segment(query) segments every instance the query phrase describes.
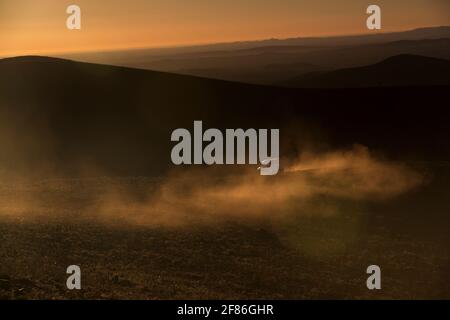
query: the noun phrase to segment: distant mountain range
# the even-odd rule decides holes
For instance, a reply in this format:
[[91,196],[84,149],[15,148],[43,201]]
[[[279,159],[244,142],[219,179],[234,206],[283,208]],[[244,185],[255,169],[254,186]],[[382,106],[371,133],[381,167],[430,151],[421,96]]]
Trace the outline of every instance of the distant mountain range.
[[332,47],[339,46],[373,44],[383,43],[407,40],[439,39],[450,38],[450,26],[437,26],[420,28],[404,31],[383,33],[385,32],[378,32],[356,35],[350,35],[322,37],[301,37],[282,39],[270,39],[250,41],[245,41],[199,45],[161,48],[155,48],[105,51],[99,52],[74,54],[70,56],[79,57],[83,56],[87,58],[90,56],[93,58],[103,59],[112,53],[112,58],[121,56],[128,54],[135,55],[134,58],[151,56],[160,57],[175,54],[204,54],[212,52],[226,52],[265,47],[293,46],[320,47]]
[[287,82],[283,83],[283,85],[294,87],[347,88],[389,86],[409,86],[444,85],[450,85],[450,60],[411,55],[400,55],[394,56],[372,65],[361,67],[350,68],[327,72],[310,74],[295,78]]
[[443,59],[450,59],[450,27],[433,27],[393,33],[380,33],[352,36],[326,37],[320,38],[297,38],[280,40],[274,39],[270,40],[163,49],[146,49],[122,51],[70,54],[61,57],[82,61],[177,73],[233,81],[260,84],[278,84],[312,72],[321,72],[370,65],[395,55],[408,54],[432,57]]
[[[433,86],[355,89],[294,89],[253,85],[121,67],[83,63],[44,57],[19,57],[0,60],[0,175],[24,171],[29,177],[47,171],[54,173],[79,176],[81,172],[88,174],[92,168],[97,173],[120,175],[162,175],[174,166],[170,162],[171,132],[177,128],[192,128],[193,120],[202,120],[205,127],[224,128],[280,128],[281,155],[285,156],[294,155],[306,149],[325,150],[350,147],[357,142],[393,159],[421,160],[450,160],[450,111],[446,102],[450,97],[449,86]],[[369,68],[388,69],[399,62],[407,65],[416,57],[400,56]],[[432,65],[441,61],[429,60]]]

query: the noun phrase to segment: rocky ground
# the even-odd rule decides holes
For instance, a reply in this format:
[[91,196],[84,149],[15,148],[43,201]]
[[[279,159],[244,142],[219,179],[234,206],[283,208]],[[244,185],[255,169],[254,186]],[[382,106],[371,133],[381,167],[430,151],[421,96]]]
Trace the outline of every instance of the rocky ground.
[[[282,221],[270,220],[257,222],[232,221],[201,225],[195,224],[182,227],[141,226],[77,216],[77,208],[89,201],[93,189],[107,182],[90,180],[91,189],[73,180],[71,190],[63,188],[53,189],[38,188],[44,196],[36,207],[42,211],[32,218],[21,213],[34,208],[22,208],[20,200],[35,187],[2,188],[3,199],[17,199],[16,204],[10,203],[2,209],[17,214],[3,215],[0,220],[0,299],[252,299],[357,298],[420,299],[450,298],[450,236],[445,192],[437,182],[413,195],[408,195],[383,204],[359,204],[334,216],[322,217],[310,217],[294,216]],[[369,291],[366,287],[366,268],[373,264],[380,265],[382,273],[382,290]],[[66,268],[71,264],[80,265],[82,273],[82,289],[71,291],[66,288]],[[113,182],[119,184],[133,184],[138,189],[149,182],[122,179]],[[66,201],[59,206],[52,205],[51,200],[56,197]],[[43,215],[45,209],[54,214]],[[72,203],[70,212],[67,201]],[[63,217],[54,213],[64,212]],[[442,176],[441,183],[447,179]]]

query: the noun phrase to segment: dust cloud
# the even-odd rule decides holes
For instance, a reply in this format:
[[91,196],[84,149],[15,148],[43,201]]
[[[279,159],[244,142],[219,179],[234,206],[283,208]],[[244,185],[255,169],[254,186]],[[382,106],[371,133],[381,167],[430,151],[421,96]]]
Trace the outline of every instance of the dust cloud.
[[283,173],[273,177],[261,176],[257,173],[255,168],[247,168],[242,172],[230,175],[218,170],[202,168],[195,169],[185,168],[174,173],[152,186],[152,190],[146,194],[138,196],[120,186],[116,188],[111,188],[99,197],[91,211],[105,220],[118,219],[134,224],[147,225],[181,226],[196,223],[212,223],[225,220],[281,219],[291,215],[309,215],[313,214],[328,215],[335,213],[333,205],[323,206],[323,200],[327,198],[327,204],[342,200],[359,201],[382,201],[395,197],[420,185],[421,175],[399,164],[378,160],[371,156],[367,148],[357,146],[353,150],[328,153],[320,155],[306,153],[288,164]]
[[30,183],[23,182],[13,186],[4,183],[0,185],[0,217],[11,217],[23,219],[60,219],[67,220],[90,219],[106,223],[110,222],[143,226],[155,226],[176,227],[207,223],[218,223],[222,221],[253,221],[263,219],[276,220],[295,215],[333,215],[337,210],[333,204],[342,201],[385,201],[418,187],[422,181],[421,175],[406,166],[373,157],[366,147],[357,146],[350,150],[333,152],[322,154],[304,153],[297,159],[281,159],[282,172],[275,176],[260,176],[255,167],[246,167],[231,174],[228,166],[212,167],[180,167],[163,178],[147,178],[143,177],[123,178],[96,177],[88,179],[51,179]]

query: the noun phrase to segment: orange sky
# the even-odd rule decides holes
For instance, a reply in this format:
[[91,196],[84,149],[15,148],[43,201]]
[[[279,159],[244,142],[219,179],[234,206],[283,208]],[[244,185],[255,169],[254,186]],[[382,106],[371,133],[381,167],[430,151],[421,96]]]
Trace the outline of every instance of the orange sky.
[[[370,4],[379,4],[382,9],[383,32],[409,29],[427,26],[450,25],[450,0],[339,0],[209,0],[70,0],[0,0],[0,56],[114,49],[116,48],[151,47],[276,38],[364,33],[369,32],[365,27],[365,9]],[[65,24],[67,18],[66,7],[71,4],[78,4],[82,10],[82,31],[67,31]]]

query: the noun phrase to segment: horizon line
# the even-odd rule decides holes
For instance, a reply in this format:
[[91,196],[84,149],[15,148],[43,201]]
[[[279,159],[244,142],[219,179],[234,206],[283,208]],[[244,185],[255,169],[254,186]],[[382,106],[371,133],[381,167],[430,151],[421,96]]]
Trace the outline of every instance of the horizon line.
[[336,34],[313,36],[301,36],[281,38],[266,38],[242,40],[213,42],[190,43],[174,45],[152,46],[141,46],[115,47],[81,50],[61,51],[63,50],[47,51],[41,51],[25,50],[23,54],[14,54],[9,55],[0,54],[0,59],[14,57],[38,55],[45,55],[49,56],[54,55],[68,55],[75,54],[98,53],[106,53],[122,51],[153,50],[164,50],[201,47],[212,46],[228,45],[250,43],[254,42],[255,43],[269,41],[284,41],[298,39],[317,39],[336,38],[347,37],[372,36],[405,32],[413,31],[422,29],[443,28],[450,28],[450,25],[435,25],[431,26],[425,26],[408,29],[403,29],[384,32],[382,31],[362,33],[354,33]]

